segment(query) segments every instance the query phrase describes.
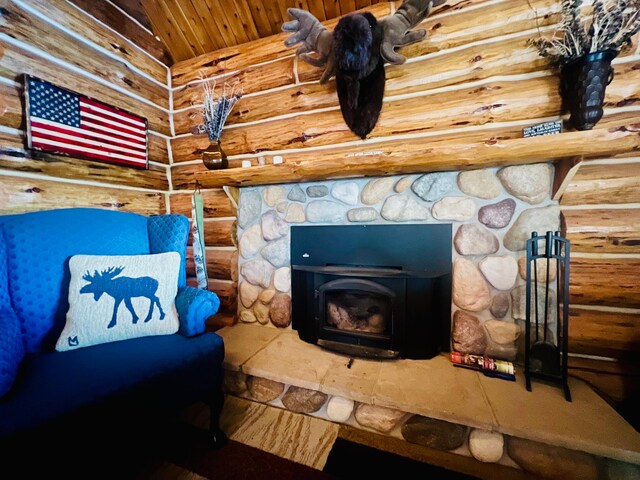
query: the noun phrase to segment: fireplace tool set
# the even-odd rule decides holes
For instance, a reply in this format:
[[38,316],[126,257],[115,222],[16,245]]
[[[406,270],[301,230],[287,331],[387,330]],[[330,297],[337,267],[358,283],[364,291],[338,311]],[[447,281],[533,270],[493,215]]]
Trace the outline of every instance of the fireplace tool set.
[[531,392],[531,377],[562,385],[567,402],[572,400],[568,384],[568,321],[569,289],[569,265],[570,243],[566,238],[561,237],[559,232],[548,231],[545,235],[539,235],[535,231],[526,243],[527,259],[525,352],[525,373],[527,390]]

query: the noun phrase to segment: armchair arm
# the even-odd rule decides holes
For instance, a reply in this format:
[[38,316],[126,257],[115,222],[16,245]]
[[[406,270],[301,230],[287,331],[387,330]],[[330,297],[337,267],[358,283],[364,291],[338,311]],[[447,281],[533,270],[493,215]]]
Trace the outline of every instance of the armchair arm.
[[180,322],[179,333],[184,336],[193,336],[205,332],[205,323],[207,319],[217,313],[220,303],[217,293],[188,286],[179,287],[175,302]]

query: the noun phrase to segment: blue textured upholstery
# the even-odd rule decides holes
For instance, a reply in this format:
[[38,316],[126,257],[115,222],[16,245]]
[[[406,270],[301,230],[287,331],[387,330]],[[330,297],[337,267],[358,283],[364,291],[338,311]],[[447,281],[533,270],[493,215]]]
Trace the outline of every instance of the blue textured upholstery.
[[0,229],[0,398],[11,389],[21,361],[24,355],[24,350],[20,328],[20,323],[11,306],[8,290],[8,277],[6,248],[2,231]]
[[107,398],[122,395],[136,396],[135,401],[167,401],[173,394],[176,402],[190,389],[190,395],[203,394],[212,390],[219,382],[220,371],[211,367],[221,364],[224,354],[224,346],[220,337],[212,332],[196,337],[187,338],[180,335],[168,335],[139,338],[103,344],[67,352],[52,352],[26,356],[14,390],[5,402],[0,402],[0,438],[38,425],[87,406],[99,403]]
[[0,398],[12,389],[18,370],[24,355],[24,350],[21,336],[19,320],[11,308],[0,308]]
[[3,230],[8,253],[9,289],[13,307],[21,322],[25,349],[30,352],[52,349],[64,325],[68,304],[68,286],[70,278],[67,264],[70,256],[77,254],[107,255],[122,254],[150,254],[147,230],[147,217],[135,214],[95,209],[61,209],[0,217],[0,226]]
[[214,292],[203,290],[188,286],[184,286],[178,292],[175,303],[180,320],[180,326],[179,333],[186,336],[196,335],[204,332],[206,327],[205,323],[207,319],[217,313],[220,303],[219,297]]
[[6,246],[4,240],[4,235],[1,228],[0,231],[0,309],[11,307],[11,306],[8,288],[8,279],[7,256]]
[[186,286],[186,248],[190,226],[188,219],[183,215],[172,214],[170,215],[161,215],[148,217],[148,231],[150,247],[150,253],[155,254],[173,251],[178,252],[181,256],[181,268],[178,283],[178,287]]

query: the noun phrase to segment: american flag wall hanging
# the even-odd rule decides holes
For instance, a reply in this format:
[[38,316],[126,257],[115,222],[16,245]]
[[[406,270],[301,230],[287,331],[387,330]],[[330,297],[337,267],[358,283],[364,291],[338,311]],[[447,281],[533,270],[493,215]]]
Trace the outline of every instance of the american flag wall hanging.
[[78,94],[45,81],[26,75],[25,82],[28,141],[28,147],[33,150],[135,167],[144,169],[148,168],[147,120],[118,108],[107,105],[83,95]]

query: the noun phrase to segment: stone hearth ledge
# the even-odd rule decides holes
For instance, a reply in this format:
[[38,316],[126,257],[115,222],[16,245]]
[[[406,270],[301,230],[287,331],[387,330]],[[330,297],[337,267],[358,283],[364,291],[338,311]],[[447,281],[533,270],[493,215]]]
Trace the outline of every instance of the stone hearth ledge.
[[633,463],[640,464],[640,434],[583,381],[571,378],[570,385],[573,401],[565,402],[561,388],[534,380],[532,392],[526,392],[523,372],[518,370],[516,383],[487,377],[474,371],[453,367],[445,354],[430,360],[393,360],[375,361],[356,358],[348,368],[350,357],[328,351],[300,340],[297,332],[247,324],[238,324],[217,331],[225,340],[225,368],[250,375],[344,397],[363,403],[373,404],[505,434]]

